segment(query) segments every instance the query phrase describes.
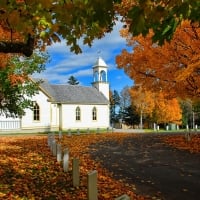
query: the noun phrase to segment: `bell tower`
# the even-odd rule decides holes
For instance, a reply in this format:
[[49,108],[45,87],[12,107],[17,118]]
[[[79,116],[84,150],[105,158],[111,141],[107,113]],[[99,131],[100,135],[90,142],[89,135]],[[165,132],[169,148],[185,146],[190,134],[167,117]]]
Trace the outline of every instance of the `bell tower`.
[[109,100],[109,85],[108,81],[107,74],[108,67],[105,62],[101,57],[98,57],[93,67],[93,84],[92,82],[93,87],[94,87],[99,91],[103,93],[105,97]]

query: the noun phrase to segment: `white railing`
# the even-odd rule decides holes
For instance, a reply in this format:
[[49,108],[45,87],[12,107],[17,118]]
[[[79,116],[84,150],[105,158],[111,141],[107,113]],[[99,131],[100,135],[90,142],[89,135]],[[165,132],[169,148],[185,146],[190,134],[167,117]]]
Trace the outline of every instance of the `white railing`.
[[20,129],[21,127],[21,121],[19,120],[12,120],[14,121],[7,120],[9,121],[4,120],[2,121],[0,121],[0,131],[3,130],[9,130]]

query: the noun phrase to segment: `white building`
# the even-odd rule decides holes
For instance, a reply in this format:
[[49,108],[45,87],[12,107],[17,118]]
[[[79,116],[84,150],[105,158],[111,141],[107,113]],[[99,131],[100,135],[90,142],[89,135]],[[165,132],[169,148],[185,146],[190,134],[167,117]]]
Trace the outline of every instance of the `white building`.
[[99,57],[93,67],[93,72],[94,80],[92,84],[92,87],[88,87],[76,85],[54,85],[47,82],[49,81],[44,81],[40,86],[39,93],[32,98],[34,105],[34,110],[26,109],[26,114],[21,118],[5,118],[4,116],[0,116],[0,132],[10,131],[15,132],[39,132],[52,131],[74,129],[85,129],[108,128],[110,120],[109,101],[109,85],[107,77],[107,66],[103,59]]

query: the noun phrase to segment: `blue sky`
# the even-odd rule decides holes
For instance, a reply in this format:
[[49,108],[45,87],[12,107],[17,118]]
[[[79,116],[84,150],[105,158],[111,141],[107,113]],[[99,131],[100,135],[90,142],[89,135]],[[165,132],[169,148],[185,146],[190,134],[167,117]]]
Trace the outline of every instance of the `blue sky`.
[[133,85],[133,81],[121,70],[117,69],[115,62],[115,56],[120,53],[122,49],[127,48],[125,39],[120,36],[119,31],[122,27],[122,23],[117,22],[112,33],[107,34],[104,38],[94,41],[92,47],[85,46],[81,46],[83,53],[77,55],[69,51],[69,47],[66,46],[65,41],[60,42],[62,43],[57,43],[47,48],[47,50],[51,58],[50,62],[46,66],[46,70],[40,74],[34,75],[37,77],[47,79],[50,83],[59,84],[63,84],[67,83],[69,77],[72,75],[79,81],[80,85],[91,86],[91,82],[93,81],[92,67],[99,55],[105,61],[108,66],[108,82],[109,80],[111,90],[117,90],[119,93],[125,86],[129,86]]

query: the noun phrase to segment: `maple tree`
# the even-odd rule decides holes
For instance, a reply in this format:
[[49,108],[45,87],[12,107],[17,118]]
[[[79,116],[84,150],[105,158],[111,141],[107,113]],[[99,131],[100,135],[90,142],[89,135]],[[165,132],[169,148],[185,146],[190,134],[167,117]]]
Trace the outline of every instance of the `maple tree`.
[[143,116],[145,115],[150,121],[158,124],[165,123],[170,123],[181,124],[182,116],[182,111],[178,100],[175,98],[170,99],[166,98],[166,96],[163,92],[155,93],[151,92],[151,91],[141,87],[142,86],[133,86],[130,90],[131,100],[132,98],[132,104],[136,107],[136,111],[140,114],[140,125],[142,128],[143,122]]
[[61,38],[66,39],[66,43],[71,47],[71,51],[78,53],[82,51],[80,47],[80,39],[82,39],[84,44],[91,46],[94,39],[103,37],[106,32],[111,32],[118,16],[122,15],[122,21],[128,24],[129,32],[135,35],[142,34],[146,35],[151,28],[155,32],[154,40],[158,40],[162,43],[164,39],[170,40],[177,25],[184,19],[200,22],[198,13],[200,5],[199,1],[191,0],[193,1],[184,0],[172,1],[162,0],[156,1],[147,0],[143,1],[137,0],[117,0],[111,1],[101,0],[77,0],[73,1],[69,0],[11,0],[4,0],[0,2],[0,27],[1,31],[6,31],[7,38],[1,37],[0,41],[0,52],[11,53],[22,53],[27,56],[31,55],[34,48],[39,47],[43,49],[46,45],[50,45],[54,42],[59,42]]
[[132,104],[136,107],[136,110],[140,116],[140,127],[142,130],[143,126],[143,115],[147,115],[151,116],[154,108],[155,107],[154,94],[150,91],[147,90],[139,85],[139,86],[136,85],[130,89],[130,95],[132,100]]
[[182,112],[179,101],[175,98],[169,99],[165,98],[165,95],[162,93],[157,93],[155,97],[155,105],[153,113],[153,117],[155,121],[157,124],[164,123],[174,123],[180,125],[182,122]]
[[199,87],[200,83],[199,74],[199,66],[200,62],[199,58],[200,52],[200,30],[198,24],[189,22],[190,21],[183,21],[176,31],[173,38],[170,43],[166,42],[163,46],[159,46],[157,43],[153,43],[151,39],[153,32],[149,33],[146,37],[141,36],[135,37],[130,36],[127,30],[122,30],[122,36],[126,37],[128,45],[133,46],[133,52],[128,52],[127,50],[123,50],[120,55],[116,56],[116,60],[118,67],[124,69],[128,76],[134,80],[136,84],[140,84],[144,87],[154,92],[158,92],[163,91],[166,95],[167,93],[169,98],[180,97],[184,98],[187,97],[191,97],[192,98],[200,96],[200,92]]

